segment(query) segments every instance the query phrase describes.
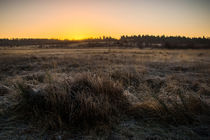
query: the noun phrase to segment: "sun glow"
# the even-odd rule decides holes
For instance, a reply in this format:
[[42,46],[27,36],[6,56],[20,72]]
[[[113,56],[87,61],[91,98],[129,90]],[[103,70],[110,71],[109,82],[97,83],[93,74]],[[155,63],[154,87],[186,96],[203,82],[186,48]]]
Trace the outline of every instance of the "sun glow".
[[82,40],[90,38],[90,36],[87,36],[80,34],[76,35],[75,35],[67,37],[68,39],[77,40]]
[[[140,34],[159,35],[170,35],[177,36],[177,35],[193,37],[204,37],[202,36],[210,37],[210,18],[209,20],[210,9],[206,6],[210,3],[188,1],[188,3],[181,1],[168,1],[158,0],[151,2],[153,0],[143,0],[135,1],[137,0],[125,1],[107,1],[103,0],[99,1],[80,1],[82,0],[75,1],[71,0],[67,1],[40,1],[42,0],[24,2],[20,0],[19,2],[6,2],[0,1],[0,11],[1,15],[0,30],[0,38],[47,38],[70,39],[78,40],[90,38],[94,38],[104,36],[111,36],[115,38],[120,38],[121,35],[136,35]],[[176,10],[178,6],[180,10]]]

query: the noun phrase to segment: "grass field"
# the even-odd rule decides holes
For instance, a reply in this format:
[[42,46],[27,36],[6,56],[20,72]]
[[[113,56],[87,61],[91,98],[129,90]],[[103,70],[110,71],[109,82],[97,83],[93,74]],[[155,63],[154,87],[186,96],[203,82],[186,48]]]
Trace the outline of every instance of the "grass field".
[[96,48],[80,49],[39,49],[35,47],[22,47],[17,48],[0,48],[0,139],[7,139],[11,138],[24,139],[101,139],[190,139],[210,139],[210,50],[189,50],[139,49]]

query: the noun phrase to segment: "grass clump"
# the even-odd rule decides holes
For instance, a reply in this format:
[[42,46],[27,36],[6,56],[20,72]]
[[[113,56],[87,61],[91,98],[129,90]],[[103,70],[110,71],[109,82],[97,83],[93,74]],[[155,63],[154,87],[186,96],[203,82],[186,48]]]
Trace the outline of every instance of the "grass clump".
[[127,108],[129,103],[128,103],[127,99],[123,94],[123,90],[120,84],[114,82],[107,78],[101,77],[87,73],[83,74],[77,75],[72,79],[66,79],[61,82],[52,81],[43,88],[33,88],[23,83],[18,85],[19,93],[18,91],[19,102],[16,108],[16,111],[20,112],[24,117],[28,116],[29,119],[35,120],[42,124],[43,124],[50,128],[58,128],[75,126],[78,127],[86,127],[92,126],[103,123],[110,124],[117,120],[118,116],[124,112]]
[[125,87],[133,86],[134,87],[138,87],[143,77],[143,72],[141,73],[136,69],[138,68],[132,67],[122,67],[124,68],[120,68],[116,70],[114,70],[111,74],[111,76],[113,80],[118,81]]
[[146,120],[154,120],[161,121],[166,123],[175,124],[191,124],[195,122],[201,121],[205,121],[203,120],[199,120],[199,116],[205,116],[209,119],[210,115],[208,110],[210,109],[209,105],[205,103],[199,95],[199,94],[194,92],[182,84],[179,80],[171,78],[165,79],[165,80],[161,82],[156,82],[160,84],[159,85],[154,84],[153,86],[147,84],[143,86],[142,86],[141,90],[145,90],[146,95],[145,99],[132,105],[129,111],[128,111],[130,116],[135,116],[133,117],[138,118]]

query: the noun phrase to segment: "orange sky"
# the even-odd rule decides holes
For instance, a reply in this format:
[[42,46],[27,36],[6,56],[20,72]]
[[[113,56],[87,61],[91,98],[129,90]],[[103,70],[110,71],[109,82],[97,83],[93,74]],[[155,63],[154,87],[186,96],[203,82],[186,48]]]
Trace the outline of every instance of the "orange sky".
[[47,38],[70,39],[80,39],[103,36],[110,36],[118,38],[122,35],[146,34],[153,35],[177,35],[193,37],[201,37],[203,36],[210,37],[210,0],[96,0],[43,0],[6,0],[4,1],[0,1],[0,15],[1,19],[0,26],[0,38]]

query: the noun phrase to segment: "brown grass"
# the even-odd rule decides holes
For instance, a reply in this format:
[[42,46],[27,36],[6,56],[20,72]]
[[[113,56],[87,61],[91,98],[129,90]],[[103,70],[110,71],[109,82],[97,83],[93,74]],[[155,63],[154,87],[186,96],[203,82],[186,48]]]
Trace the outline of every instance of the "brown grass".
[[[196,116],[203,115],[209,116],[208,110],[210,109],[208,105],[195,93],[183,85],[188,81],[183,81],[183,83],[175,77],[169,77],[165,80],[161,81],[156,80],[147,80],[139,79],[138,74],[135,73],[134,79],[128,77],[126,78],[136,83],[136,78],[139,83],[135,85],[138,88],[135,88],[135,94],[125,90],[127,86],[127,81],[122,81],[122,76],[116,77],[113,81],[112,77],[108,77],[108,75],[100,75],[88,73],[84,73],[82,74],[78,74],[72,77],[61,80],[54,79],[52,75],[44,76],[48,78],[48,82],[42,87],[36,87],[36,88],[25,83],[18,84],[19,94],[18,93],[19,103],[15,110],[25,116],[29,116],[29,119],[36,120],[42,125],[44,125],[48,128],[81,127],[88,127],[100,124],[112,125],[119,121],[121,116],[133,117],[139,120],[149,120],[165,122],[172,124],[188,124],[199,121]],[[138,92],[144,94],[138,96]],[[116,74],[114,70],[112,76]],[[121,85],[125,83],[124,88]]]
[[187,81],[182,81],[181,83],[180,79],[179,79],[172,77],[170,77],[164,81],[160,82],[156,86],[152,81],[152,86],[147,83],[140,90],[144,89],[149,91],[145,91],[146,94],[143,101],[135,103],[131,107],[129,113],[131,113],[130,116],[133,116],[138,119],[146,119],[144,120],[151,119],[166,122],[172,124],[191,124],[194,122],[199,121],[197,117],[195,116],[204,115],[210,116],[209,112],[210,106],[201,99],[199,95],[192,90],[187,88],[184,84]]
[[[11,97],[15,94],[18,100],[9,100],[5,101],[8,95],[3,92],[0,97],[1,102],[0,106],[1,116],[11,103],[11,108],[15,107],[15,111],[9,114],[13,116],[20,115],[21,120],[25,120],[29,123],[35,124],[40,128],[52,129],[79,128],[83,128],[88,131],[90,127],[95,133],[95,128],[102,127],[98,129],[108,129],[112,132],[115,127],[119,127],[121,132],[123,122],[130,121],[126,129],[133,125],[138,132],[140,127],[146,127],[150,130],[150,125],[172,125],[174,130],[178,126],[201,126],[206,125],[209,129],[210,92],[210,76],[209,50],[151,50],[129,49],[41,49],[27,50],[21,49],[17,50],[13,50],[0,50],[0,81],[2,85],[8,87]],[[0,116],[0,122],[3,120],[9,116],[4,117]],[[190,127],[190,132],[195,132]]]
[[42,121],[41,123],[43,123],[51,128],[61,128],[65,126],[76,126],[83,127],[87,125],[92,127],[98,123],[105,123],[108,125],[116,121],[119,116],[125,111],[129,105],[128,101],[123,94],[123,90],[120,84],[114,82],[106,78],[87,73],[85,74],[76,75],[74,79],[66,79],[62,82],[51,81],[46,87],[42,89],[36,90],[31,87],[24,84],[18,84],[19,91],[19,98],[20,102],[16,109],[19,112],[23,113],[24,116],[28,116]]

